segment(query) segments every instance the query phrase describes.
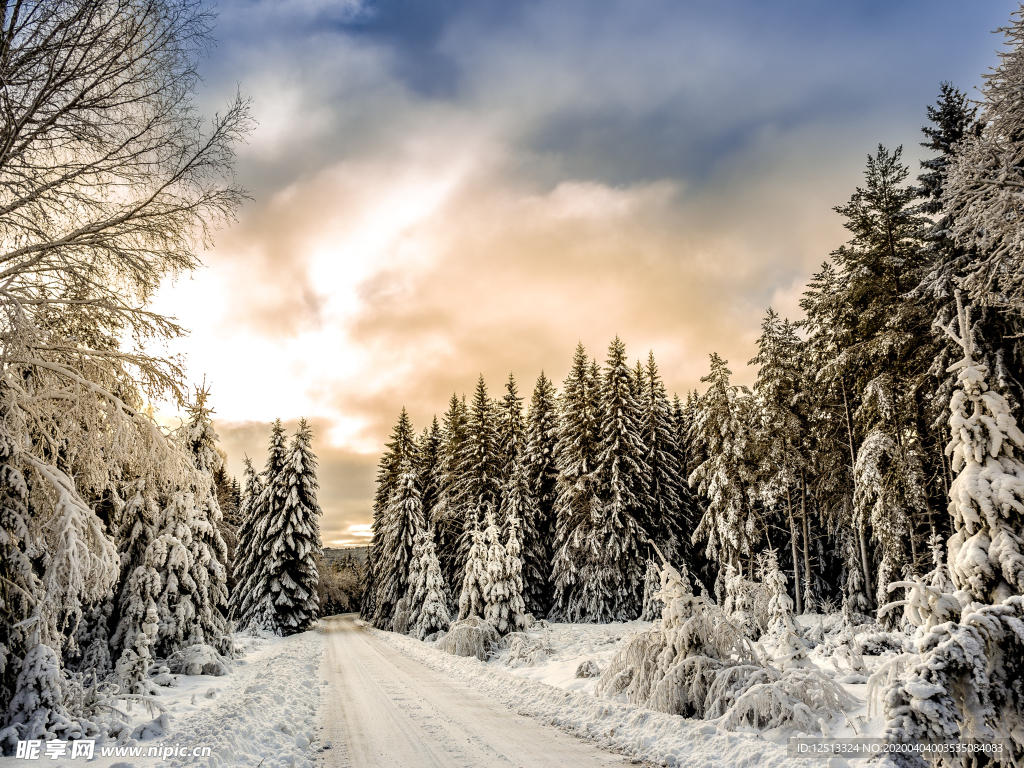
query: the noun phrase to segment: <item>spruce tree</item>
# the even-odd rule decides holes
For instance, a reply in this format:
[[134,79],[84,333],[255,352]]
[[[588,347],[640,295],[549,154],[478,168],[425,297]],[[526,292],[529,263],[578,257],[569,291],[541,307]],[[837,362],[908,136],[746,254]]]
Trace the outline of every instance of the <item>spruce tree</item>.
[[462,620],[473,616],[483,618],[485,610],[485,594],[487,574],[487,548],[483,531],[472,529],[468,532],[471,544],[466,562],[459,600],[458,619]]
[[759,534],[756,516],[750,505],[748,491],[753,479],[747,459],[748,445],[750,440],[748,410],[750,406],[748,389],[730,384],[728,363],[715,353],[711,354],[711,372],[701,380],[708,383],[708,388],[700,399],[691,430],[696,465],[688,480],[707,501],[707,508],[694,534],[694,541],[706,541],[705,556],[720,566],[716,589],[723,587],[723,570],[728,564],[742,573],[741,556],[752,557]]
[[467,459],[461,480],[463,497],[467,506],[466,529],[482,529],[487,510],[496,511],[500,501],[502,471],[500,450],[495,420],[495,410],[488,396],[485,382],[481,374],[478,380],[467,419],[467,443],[466,447]]
[[758,354],[748,364],[759,366],[754,392],[757,404],[755,429],[758,497],[767,508],[780,513],[788,527],[797,613],[803,613],[804,602],[800,576],[801,514],[807,512],[799,503],[802,479],[810,469],[805,442],[806,425],[798,406],[801,399],[801,373],[799,365],[799,338],[788,320],[784,321],[769,307],[758,342]]
[[212,425],[212,412],[207,405],[208,389],[197,389],[195,401],[190,407],[190,419],[183,427],[182,441],[187,449],[198,472],[197,485],[193,493],[195,507],[191,524],[192,531],[191,544],[192,565],[190,576],[195,585],[194,600],[196,626],[189,632],[192,640],[214,646],[223,653],[231,653],[231,644],[226,617],[228,600],[227,577],[227,547],[219,531],[222,518],[214,477],[224,464],[216,446],[217,436]]
[[367,558],[363,600],[361,608],[361,616],[365,619],[372,620],[377,613],[377,599],[378,593],[377,564],[380,558],[378,547],[380,529],[390,501],[399,485],[403,463],[407,461],[414,465],[417,454],[414,429],[405,408],[403,406],[397,423],[392,432],[391,439],[386,445],[386,449],[379,462],[371,528],[373,536]]
[[263,489],[249,457],[244,456],[244,484],[239,505],[240,526],[236,557],[232,565],[235,587],[230,597],[229,606],[229,617],[239,623],[241,616],[241,608],[246,596],[254,590],[261,563],[258,544],[262,540],[261,526],[266,522],[257,516],[257,501]]
[[960,386],[952,400],[949,424],[952,435],[948,450],[956,477],[950,489],[950,511],[953,517],[953,533],[948,546],[950,573],[955,587],[968,591],[974,600],[994,605],[1011,597],[1024,595],[1024,462],[1017,453],[1024,451],[1024,436],[1011,414],[1005,398],[988,388],[986,367],[976,363],[970,309],[960,306],[958,330],[948,325],[945,332],[962,348],[963,358],[955,364]]
[[[535,616],[542,615],[546,605],[542,601],[546,593],[547,580],[544,574],[550,567],[539,560],[543,550],[539,532],[541,524],[538,506],[532,492],[524,465],[523,456],[513,462],[512,472],[503,490],[500,519],[507,521],[515,519],[520,552],[520,578],[523,583],[521,591],[527,609]],[[530,552],[523,546],[529,541],[537,548]]]
[[482,530],[487,513],[496,514],[500,504],[501,484],[504,471],[501,465],[493,402],[488,397],[485,383],[481,374],[475,390],[466,425],[466,453],[461,470],[458,495],[464,505],[463,532],[459,548],[459,569],[464,569],[472,543],[469,531]]
[[238,603],[238,619],[240,628],[259,629],[273,631],[277,630],[273,606],[270,602],[269,585],[266,570],[270,553],[268,530],[272,520],[279,515],[283,505],[285,488],[280,484],[287,460],[287,449],[285,441],[285,433],[281,420],[277,418],[272,428],[267,460],[259,482],[259,495],[253,500],[250,515],[254,522],[253,568],[246,573],[248,588],[243,588]]
[[285,456],[284,465],[278,477],[270,481],[268,487],[280,489],[271,508],[274,512],[267,520],[261,550],[266,556],[258,589],[265,594],[273,613],[273,630],[285,636],[306,630],[318,614],[318,576],[316,561],[321,551],[319,520],[321,513],[317,500],[316,458],[312,450],[312,433],[305,419],[301,419]]
[[456,585],[461,584],[463,576],[463,566],[460,558],[459,547],[464,531],[466,514],[465,487],[461,481],[467,457],[467,427],[468,415],[465,401],[453,393],[449,402],[449,407],[442,420],[442,442],[438,476],[438,495],[434,508],[429,511],[431,523],[435,526],[437,551],[446,584]]
[[400,467],[399,482],[380,521],[379,532],[375,537],[375,547],[378,551],[375,586],[376,592],[373,622],[376,627],[390,629],[396,605],[408,593],[410,569],[416,533],[426,528],[416,474],[411,462],[406,458]]
[[596,585],[603,564],[603,553],[594,551],[593,529],[601,520],[594,475],[600,432],[600,420],[597,377],[582,345],[576,347],[571,369],[564,383],[561,395],[556,453],[558,476],[555,505],[556,531],[552,569],[553,601],[549,616],[555,620],[569,622],[610,620],[610,615],[600,613],[605,606],[604,594]]
[[513,464],[525,449],[525,423],[523,413],[523,398],[519,397],[518,390],[514,377],[511,372],[505,386],[507,391],[498,405],[498,419],[497,424],[499,461],[504,470],[502,480],[507,481]]
[[483,595],[484,603],[484,618],[502,635],[512,631],[522,631],[525,627],[525,606],[522,598],[521,553],[518,518],[513,515],[508,522],[509,531],[508,548],[501,542],[501,532],[493,514],[488,514],[484,536],[487,549]]
[[650,471],[644,459],[646,450],[641,433],[641,409],[633,393],[637,387],[626,360],[624,345],[617,336],[610,345],[599,396],[601,411],[601,428],[597,451],[596,482],[599,501],[599,520],[592,548],[601,552],[604,566],[600,571],[601,582],[597,585],[607,603],[597,612],[601,617],[608,616],[614,620],[635,619],[641,611],[645,559],[641,552],[652,536],[654,523],[650,516],[649,483]]
[[652,352],[650,351],[646,367],[642,371],[640,399],[641,428],[644,445],[644,460],[650,472],[650,485],[647,497],[647,516],[651,522],[651,537],[669,562],[679,566],[688,559],[686,543],[693,530],[693,521],[689,519],[681,497],[682,469],[672,410]]
[[426,531],[424,537],[419,569],[420,579],[414,591],[414,599],[417,609],[412,630],[412,634],[420,640],[424,640],[429,636],[438,632],[447,631],[450,624],[449,604],[450,600],[437,555],[433,537],[433,531]]
[[1024,17],[1018,12],[1009,25],[1001,29],[1006,39],[1006,49],[998,52],[1000,62],[994,70],[985,76],[980,120],[984,127],[980,132],[965,137],[947,166],[942,201],[943,212],[951,216],[951,231],[958,244],[979,254],[961,282],[976,303],[1011,308],[1019,314],[1024,307],[1024,241],[1021,237],[1020,211],[1024,200],[1024,105],[1020,98],[1021,84],[1024,80]]
[[425,428],[420,437],[417,444],[417,463],[416,470],[420,482],[422,503],[425,517],[431,519],[433,510],[439,500],[441,477],[441,469],[443,446],[443,437],[439,423],[435,415],[429,428]]
[[523,514],[523,569],[525,585],[524,597],[528,609],[537,619],[546,616],[552,601],[551,572],[556,517],[554,511],[558,473],[555,456],[557,443],[558,423],[556,391],[542,371],[534,388],[527,418],[526,443],[523,466],[530,493],[535,502],[535,514],[531,517]]
[[[957,285],[971,274],[984,260],[985,254],[975,248],[961,245],[954,237],[958,207],[943,199],[948,174],[964,144],[978,140],[981,135],[981,125],[977,120],[977,109],[963,93],[947,82],[942,82],[937,103],[926,108],[929,124],[922,129],[927,139],[921,146],[937,154],[920,162],[925,172],[918,176],[921,212],[933,217],[925,238],[930,265],[916,293],[921,295],[928,314],[941,326],[947,325],[956,318],[955,290]],[[1006,396],[1015,414],[1024,400],[1024,360],[1024,351],[1020,339],[1024,326],[1018,313],[1007,313],[992,307],[975,304],[975,354],[978,361],[987,367],[991,386]],[[937,333],[937,346],[930,372],[941,382],[930,407],[933,426],[942,427],[948,412],[949,401],[957,386],[956,372],[947,370],[960,357],[961,349],[941,333]]]

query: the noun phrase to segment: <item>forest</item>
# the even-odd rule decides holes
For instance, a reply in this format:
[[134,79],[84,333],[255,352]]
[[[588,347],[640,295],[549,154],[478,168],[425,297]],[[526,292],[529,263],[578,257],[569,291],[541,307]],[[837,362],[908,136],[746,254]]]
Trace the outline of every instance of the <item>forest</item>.
[[[653,629],[621,653],[598,687],[675,714],[722,716],[730,700],[765,683],[765,672],[746,644],[775,632],[785,665],[801,655],[792,614],[841,614],[847,629],[916,638],[917,650],[889,669],[886,711],[889,738],[1011,736],[1019,757],[1024,603],[1024,434],[1020,433],[1024,304],[1020,190],[1024,184],[1024,108],[1017,95],[1024,78],[1024,19],[1005,28],[1007,46],[976,103],[950,83],[942,83],[922,133],[929,155],[913,181],[901,148],[877,147],[849,201],[834,207],[849,234],[804,287],[800,319],[785,319],[769,308],[760,327],[753,388],[732,384],[729,362],[712,352],[703,390],[669,396],[652,352],[633,363],[619,337],[610,343],[602,365],[580,345],[559,392],[542,371],[526,408],[513,375],[495,398],[481,376],[470,399],[453,393],[444,415],[417,433],[403,408],[380,463],[363,616],[379,628],[440,640],[450,651],[482,654],[482,645],[537,621],[602,623],[657,618]],[[842,693],[817,691],[805,704],[831,697],[833,709],[842,709]],[[760,698],[755,710],[766,718],[773,707]]]

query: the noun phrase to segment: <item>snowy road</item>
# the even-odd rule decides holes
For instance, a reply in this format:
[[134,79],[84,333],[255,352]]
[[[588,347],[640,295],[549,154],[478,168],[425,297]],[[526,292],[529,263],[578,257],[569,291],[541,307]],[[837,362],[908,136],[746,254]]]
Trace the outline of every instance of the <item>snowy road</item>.
[[332,741],[333,748],[321,754],[328,766],[361,768],[371,766],[394,768],[481,768],[501,765],[528,768],[556,767],[621,766],[630,759],[608,752],[518,714],[406,656],[362,629],[351,617],[337,617],[324,621],[327,642],[323,673],[330,686],[324,690],[322,714],[323,738]]

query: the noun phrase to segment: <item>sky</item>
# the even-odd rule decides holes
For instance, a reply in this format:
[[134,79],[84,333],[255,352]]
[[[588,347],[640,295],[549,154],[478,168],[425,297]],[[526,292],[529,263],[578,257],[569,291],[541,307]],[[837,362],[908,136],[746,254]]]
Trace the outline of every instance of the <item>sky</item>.
[[403,406],[419,430],[442,414],[452,393],[471,393],[480,374],[496,398],[512,372],[526,401],[541,370],[560,384],[578,341],[600,362],[616,334],[638,359],[652,349],[670,392],[700,388],[711,351],[728,359],[736,382],[751,384],[755,371],[747,366],[767,307],[796,320],[803,286],[847,234],[832,207],[845,203],[861,180],[867,156],[880,144],[904,147],[904,158],[917,175],[925,112],[946,80],[979,98],[982,74],[997,64],[998,33],[1019,3],[1004,0],[788,1],[742,0],[221,0],[198,100],[206,115],[222,110],[237,90],[251,97],[257,127],[238,152],[235,174],[253,198],[203,256],[204,268],[163,286],[154,305],[192,331],[170,349],[185,356],[190,380],[209,384],[216,423],[232,474],[240,476],[245,454],[261,469],[273,420],[281,417],[289,431],[305,416],[314,428],[325,546],[361,544],[368,536],[376,463]]

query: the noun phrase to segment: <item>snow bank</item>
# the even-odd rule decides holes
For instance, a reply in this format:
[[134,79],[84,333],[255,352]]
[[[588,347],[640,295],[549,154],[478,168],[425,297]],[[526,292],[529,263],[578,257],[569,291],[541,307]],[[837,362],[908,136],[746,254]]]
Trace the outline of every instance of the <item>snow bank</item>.
[[[450,675],[517,711],[613,750],[666,765],[699,768],[773,768],[783,766],[807,766],[805,761],[787,756],[785,746],[767,741],[757,733],[719,733],[713,724],[650,711],[627,704],[594,697],[591,693],[595,680],[574,678],[580,657],[557,660],[561,653],[553,644],[547,676],[575,689],[569,690],[518,675],[534,668],[524,667],[511,671],[505,669],[500,655],[490,663],[443,653],[430,644],[392,633],[368,630],[406,655],[436,670]],[[631,622],[625,625],[563,625],[581,644],[591,648],[590,655],[599,666],[607,663],[623,636],[650,623]],[[561,636],[562,625],[554,625],[552,635]]]
[[[170,736],[156,739],[167,744],[189,744],[212,747],[212,756],[205,758],[186,757],[168,760],[167,765],[194,768],[222,768],[260,765],[264,768],[311,768],[317,735],[314,724],[321,697],[321,682],[318,672],[324,650],[324,637],[313,630],[285,638],[271,637],[248,639],[246,657],[229,677],[201,678],[214,686],[212,704],[171,722]],[[183,714],[191,705],[182,701],[178,708]]]
[[[173,682],[173,687],[160,687],[156,700],[168,711],[169,725],[163,730],[137,702],[132,710],[132,726],[139,732],[148,731],[145,738],[131,739],[124,748],[142,748],[141,757],[127,753],[103,758],[97,746],[96,759],[87,764],[99,768],[147,768],[151,766],[187,766],[191,768],[253,767],[272,768],[312,768],[318,745],[315,724],[323,684],[318,673],[324,649],[324,637],[313,630],[285,638],[236,635],[236,644],[244,653],[227,676],[166,675],[164,682]],[[207,757],[147,757],[148,748],[161,746],[210,747],[213,753]],[[71,768],[84,762],[64,757],[45,764]]]

